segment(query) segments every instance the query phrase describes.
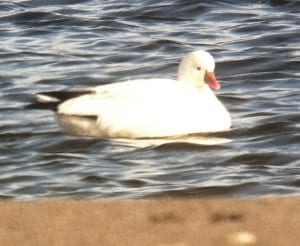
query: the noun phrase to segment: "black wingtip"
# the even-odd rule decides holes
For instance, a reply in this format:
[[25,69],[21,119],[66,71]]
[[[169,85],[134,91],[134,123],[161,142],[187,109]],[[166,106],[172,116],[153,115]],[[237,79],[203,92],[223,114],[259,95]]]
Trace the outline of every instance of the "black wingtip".
[[[96,92],[89,90],[83,90],[81,91],[59,91],[43,92],[38,94],[35,100],[35,102],[29,104],[24,107],[24,109],[30,109],[44,110],[48,110],[57,111],[57,108],[59,104],[69,99],[88,94],[92,94]],[[45,100],[41,101],[41,96],[50,97],[48,98],[53,98],[53,100],[50,99],[49,101]]]
[[24,109],[33,110],[48,110],[57,111],[57,107],[59,103],[59,102],[43,103],[38,102],[34,102],[34,103],[29,104],[24,107]]
[[92,94],[95,93],[94,91],[90,90],[82,90],[78,91],[58,91],[42,92],[38,94],[43,95],[53,98],[54,98],[61,102],[63,102],[69,99],[84,95],[88,94]]

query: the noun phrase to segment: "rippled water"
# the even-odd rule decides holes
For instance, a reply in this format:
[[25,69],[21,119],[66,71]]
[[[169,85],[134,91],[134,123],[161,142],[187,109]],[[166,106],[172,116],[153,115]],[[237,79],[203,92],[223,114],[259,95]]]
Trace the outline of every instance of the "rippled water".
[[[299,194],[300,178],[299,130],[300,126],[300,71],[300,35],[300,1],[277,0],[269,1],[187,1],[179,0],[157,1],[90,1],[86,0],[58,1],[37,0],[33,1],[0,1],[0,137],[1,141],[0,172],[0,196],[21,199],[67,196],[78,198],[108,197],[129,198],[168,196],[196,197],[213,195],[246,197],[274,194]],[[68,135],[61,130],[53,113],[49,111],[34,111],[21,109],[33,99],[33,94],[42,91],[81,88],[122,80],[137,78],[162,77],[175,78],[179,61],[186,53],[201,48],[210,51],[216,59],[216,73],[222,85],[218,95],[231,113],[233,120],[233,131],[213,136],[195,136],[184,140],[155,140],[135,141],[100,139]],[[217,140],[226,140],[217,145],[203,145]]]

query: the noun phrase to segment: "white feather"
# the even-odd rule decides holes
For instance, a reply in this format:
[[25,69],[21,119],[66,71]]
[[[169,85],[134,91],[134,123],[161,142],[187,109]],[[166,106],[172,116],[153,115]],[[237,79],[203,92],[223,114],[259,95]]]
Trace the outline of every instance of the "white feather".
[[182,61],[187,64],[181,64],[178,76],[181,80],[159,79],[142,79],[105,85],[94,88],[95,93],[81,96],[66,101],[59,105],[58,110],[58,114],[72,115],[93,116],[97,116],[97,126],[101,136],[106,137],[142,138],[149,137],[163,137],[193,133],[208,132],[215,132],[228,130],[231,125],[231,119],[228,112],[204,81],[205,71],[214,68],[214,61],[212,65],[210,60],[207,64],[197,56],[195,57],[201,60],[201,64],[203,71],[198,72],[194,71],[193,77],[189,71],[188,82],[184,82],[184,73],[191,69],[195,61],[195,71],[198,64],[194,55],[189,57]]
[[44,94],[38,94],[37,93],[36,98],[39,103],[46,103],[55,102],[59,102],[60,100],[54,97],[49,96]]

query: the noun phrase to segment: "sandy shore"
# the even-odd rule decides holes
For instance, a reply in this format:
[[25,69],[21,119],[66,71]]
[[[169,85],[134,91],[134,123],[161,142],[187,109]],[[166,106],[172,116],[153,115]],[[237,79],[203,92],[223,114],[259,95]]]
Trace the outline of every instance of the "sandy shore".
[[0,245],[162,245],[173,245],[177,246],[198,245],[300,245],[300,196],[290,198],[273,198],[250,200],[212,199],[190,199],[186,200],[168,199],[146,200],[125,200],[121,201],[99,200],[84,201],[66,200],[55,200],[28,202],[0,201],[1,216],[0,221]]

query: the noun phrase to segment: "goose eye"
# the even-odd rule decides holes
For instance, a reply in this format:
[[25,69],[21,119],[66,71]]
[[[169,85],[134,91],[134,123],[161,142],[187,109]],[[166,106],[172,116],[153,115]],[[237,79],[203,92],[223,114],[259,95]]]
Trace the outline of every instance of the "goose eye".
[[197,67],[197,70],[200,71],[202,69],[199,67]]

